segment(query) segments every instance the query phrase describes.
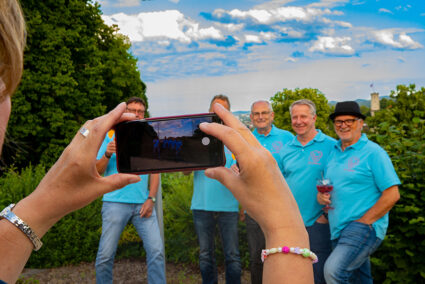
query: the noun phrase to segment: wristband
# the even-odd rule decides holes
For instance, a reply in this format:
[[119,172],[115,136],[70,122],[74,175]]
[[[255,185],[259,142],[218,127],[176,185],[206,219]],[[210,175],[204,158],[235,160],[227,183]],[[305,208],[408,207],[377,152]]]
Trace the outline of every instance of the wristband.
[[11,204],[0,212],[0,218],[3,218],[7,220],[17,227],[20,230],[28,237],[34,246],[34,250],[37,251],[40,249],[43,243],[41,241],[28,225],[11,211],[15,206],[15,204]]
[[284,246],[282,247],[274,248],[262,250],[261,257],[262,263],[269,255],[277,253],[282,253],[286,254],[290,253],[302,255],[303,257],[310,258],[314,264],[318,262],[318,258],[315,253],[306,248],[292,247]]
[[104,156],[108,159],[109,159],[113,156],[112,155],[111,153],[108,157],[107,152],[105,152]]

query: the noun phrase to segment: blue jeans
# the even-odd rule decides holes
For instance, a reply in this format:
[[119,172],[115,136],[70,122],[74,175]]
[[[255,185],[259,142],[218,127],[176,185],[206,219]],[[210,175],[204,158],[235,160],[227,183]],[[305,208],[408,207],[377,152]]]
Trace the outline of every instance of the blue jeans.
[[112,202],[103,202],[102,211],[102,232],[95,264],[96,270],[96,282],[101,284],[106,283],[112,283],[113,277],[112,273],[115,254],[121,234],[128,222],[132,222],[143,242],[143,245],[146,252],[146,256],[148,275],[148,283],[166,283],[165,274],[165,261],[163,243],[160,233],[155,210],[154,209],[150,218],[140,218],[139,214],[142,204],[135,204]]
[[248,246],[250,257],[250,264],[251,284],[262,284],[263,268],[263,263],[261,260],[261,253],[264,248],[265,250],[265,239],[264,234],[261,228],[255,220],[245,213],[245,219],[247,235]]
[[217,272],[214,241],[216,223],[218,225],[224,252],[226,269],[226,283],[240,283],[241,279],[241,267],[238,243],[238,212],[224,212],[197,210],[193,210],[193,217],[196,234],[197,234],[200,247],[200,255],[199,259],[202,278],[204,284],[217,283]]
[[314,278],[314,284],[325,284],[324,271],[324,266],[326,261],[332,250],[332,246],[330,238],[330,229],[328,223],[321,223],[315,222],[312,226],[306,227],[309,237],[310,246],[310,250],[314,252],[318,256],[319,262],[313,264]]
[[376,237],[376,233],[372,226],[354,221],[350,223],[342,230],[339,238],[332,241],[333,250],[325,264],[324,272],[326,281],[328,284],[339,283],[363,283],[361,284],[373,283],[373,279],[371,273],[370,261],[369,257],[379,246],[381,244],[382,240]]

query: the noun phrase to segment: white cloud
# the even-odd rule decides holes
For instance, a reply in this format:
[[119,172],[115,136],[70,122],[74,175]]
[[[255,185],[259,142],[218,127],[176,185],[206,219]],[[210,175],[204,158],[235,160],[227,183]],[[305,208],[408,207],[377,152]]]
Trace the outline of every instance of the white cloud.
[[410,50],[422,48],[424,47],[419,43],[414,41],[410,36],[405,33],[407,32],[400,31],[396,29],[386,29],[384,30],[372,31],[370,35],[370,41],[394,48],[403,49],[412,49]]
[[194,40],[207,39],[222,39],[224,38],[220,30],[214,27],[200,28],[200,24],[186,17],[180,12],[176,10],[167,10],[165,11],[141,13],[137,15],[129,15],[122,13],[115,14],[110,16],[106,15],[102,16],[106,24],[110,25],[114,24],[118,25],[121,33],[128,36],[132,42],[151,40],[165,39],[176,40],[183,43],[189,43]]
[[250,43],[261,43],[262,41],[259,36],[255,35],[245,35],[245,42]]
[[171,2],[176,4],[180,2],[180,0],[168,0]]
[[292,57],[289,57],[285,58],[286,63],[287,62],[291,62],[293,63],[297,62],[297,59],[296,59]]
[[330,8],[343,5],[349,2],[349,0],[322,0],[322,1],[315,3],[310,4],[309,6],[312,7],[328,7]]
[[380,8],[379,11],[380,13],[384,13],[393,14],[393,12],[389,10],[384,8]]
[[252,9],[244,11],[238,9],[234,9],[230,11],[226,11],[222,9],[216,9],[212,14],[218,18],[224,17],[226,14],[235,19],[245,20],[249,19],[261,24],[273,24],[273,23],[290,21],[311,22],[320,17],[324,15],[340,15],[340,12],[334,12],[328,9],[304,8],[302,7],[289,6],[285,7],[281,7],[269,9]]
[[309,51],[314,52],[316,51],[329,54],[340,55],[351,55],[355,53],[355,51],[351,46],[347,44],[352,39],[349,37],[330,37],[326,36],[324,37],[319,37],[317,41],[313,42],[313,46],[310,47]]

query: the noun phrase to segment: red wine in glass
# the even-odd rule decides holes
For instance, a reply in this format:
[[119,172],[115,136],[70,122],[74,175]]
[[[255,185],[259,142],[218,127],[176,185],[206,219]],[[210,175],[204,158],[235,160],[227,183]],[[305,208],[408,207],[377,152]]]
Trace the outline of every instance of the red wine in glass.
[[[320,179],[319,181],[318,179],[317,186],[316,184],[317,190],[321,193],[329,193],[333,190],[333,186],[330,180],[328,179]],[[326,213],[328,209],[333,209],[333,207],[332,207],[327,204],[324,208],[323,208]]]

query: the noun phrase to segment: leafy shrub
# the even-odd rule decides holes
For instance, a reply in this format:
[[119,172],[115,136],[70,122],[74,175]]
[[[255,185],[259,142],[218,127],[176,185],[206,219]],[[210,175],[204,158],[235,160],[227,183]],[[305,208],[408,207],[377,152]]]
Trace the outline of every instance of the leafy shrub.
[[379,283],[421,283],[425,282],[424,260],[421,256],[425,253],[425,182],[424,178],[425,168],[425,88],[416,91],[415,85],[406,86],[400,85],[396,90],[391,92],[391,99],[386,108],[376,113],[376,115],[367,120],[370,128],[369,138],[375,141],[385,149],[391,158],[402,184],[399,188],[401,199],[390,212],[390,223],[385,240],[372,259],[375,280]]

